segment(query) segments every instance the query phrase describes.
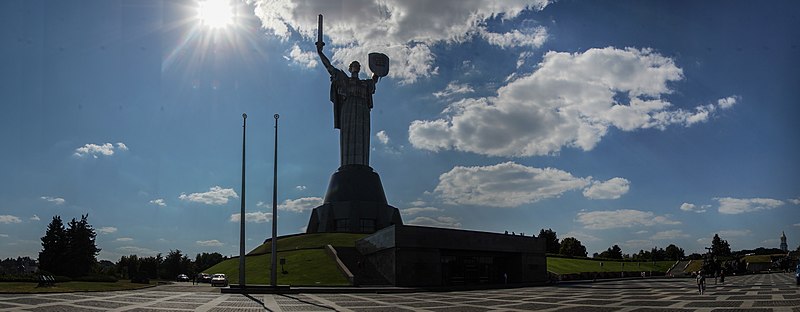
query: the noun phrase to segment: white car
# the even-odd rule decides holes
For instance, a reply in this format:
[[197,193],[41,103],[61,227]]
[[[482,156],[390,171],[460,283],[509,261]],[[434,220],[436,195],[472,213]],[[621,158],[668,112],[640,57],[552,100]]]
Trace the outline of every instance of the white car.
[[220,286],[224,287],[228,286],[228,280],[225,274],[221,274],[217,273],[219,274],[213,274],[211,280],[211,286]]

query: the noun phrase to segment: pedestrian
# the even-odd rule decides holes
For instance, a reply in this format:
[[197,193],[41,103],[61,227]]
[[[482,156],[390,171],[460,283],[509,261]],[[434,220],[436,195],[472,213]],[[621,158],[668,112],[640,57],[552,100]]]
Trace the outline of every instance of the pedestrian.
[[702,271],[697,271],[696,281],[698,288],[699,294],[703,295],[705,288],[705,278],[703,275]]
[[504,272],[503,276],[504,278],[504,284],[507,284],[508,282],[508,276],[507,272]]
[[725,272],[726,271],[722,270],[720,272],[720,283],[723,284],[724,284],[725,276]]

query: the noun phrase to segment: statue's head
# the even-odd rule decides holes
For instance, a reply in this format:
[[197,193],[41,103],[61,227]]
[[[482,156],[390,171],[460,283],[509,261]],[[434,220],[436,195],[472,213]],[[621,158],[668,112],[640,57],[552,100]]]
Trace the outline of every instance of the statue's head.
[[361,66],[359,62],[358,61],[354,61],[350,63],[349,68],[349,72],[351,72],[353,74],[358,74],[360,71]]

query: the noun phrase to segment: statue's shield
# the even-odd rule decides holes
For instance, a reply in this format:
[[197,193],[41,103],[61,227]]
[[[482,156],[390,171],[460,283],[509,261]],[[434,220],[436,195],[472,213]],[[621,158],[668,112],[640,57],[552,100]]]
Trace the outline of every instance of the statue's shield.
[[383,77],[388,75],[389,69],[389,58],[385,54],[379,53],[369,53],[369,67],[371,71],[379,77]]

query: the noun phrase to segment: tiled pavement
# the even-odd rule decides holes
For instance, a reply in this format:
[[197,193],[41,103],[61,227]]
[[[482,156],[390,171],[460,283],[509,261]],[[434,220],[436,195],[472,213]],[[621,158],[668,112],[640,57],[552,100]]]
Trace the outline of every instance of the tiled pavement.
[[724,285],[715,285],[711,278],[705,294],[700,295],[691,279],[649,279],[567,284],[555,286],[473,291],[373,294],[323,294],[259,295],[221,294],[208,288],[182,285],[162,286],[145,290],[93,293],[21,295],[0,295],[0,311],[127,311],[138,312],[181,311],[245,312],[256,311],[431,311],[435,312],[462,311],[538,311],[597,312],[614,311],[651,312],[696,311],[709,312],[745,311],[760,312],[783,311],[800,312],[800,286],[795,285],[792,274],[777,273],[727,278]]

